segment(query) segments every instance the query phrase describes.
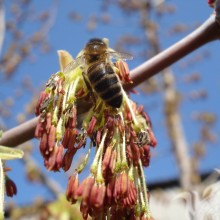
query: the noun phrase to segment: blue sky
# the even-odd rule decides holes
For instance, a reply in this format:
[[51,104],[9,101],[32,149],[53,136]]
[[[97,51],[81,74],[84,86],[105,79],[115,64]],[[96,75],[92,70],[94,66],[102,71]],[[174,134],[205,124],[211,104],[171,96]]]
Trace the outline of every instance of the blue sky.
[[[108,37],[113,48],[118,37],[124,34],[140,36],[144,40],[144,34],[138,25],[138,14],[131,15],[123,13],[113,4],[107,12],[111,17],[111,25],[99,24],[95,30],[89,32],[86,28],[86,23],[90,16],[100,14],[102,1],[98,0],[89,1],[85,0],[78,1],[60,1],[56,16],[53,25],[47,35],[47,39],[52,46],[52,51],[47,54],[43,54],[38,50],[34,48],[34,55],[35,61],[31,62],[27,60],[19,67],[11,81],[5,82],[0,91],[3,97],[12,96],[16,93],[13,86],[20,82],[24,75],[28,75],[36,88],[42,86],[51,75],[59,69],[58,60],[56,51],[62,49],[68,50],[74,56],[80,51],[88,40],[93,37]],[[189,146],[196,142],[199,137],[198,131],[200,124],[192,120],[191,116],[192,112],[203,111],[209,111],[215,113],[219,118],[219,104],[218,106],[220,82],[218,71],[220,67],[218,52],[220,48],[219,42],[213,42],[196,51],[179,62],[172,66],[177,82],[176,86],[183,96],[183,101],[180,107],[184,129]],[[157,148],[152,150],[153,155],[150,166],[146,171],[147,181],[150,182],[167,179],[178,176],[178,169],[175,162],[167,135],[163,115],[162,95],[158,94],[148,95],[140,93],[140,96],[132,95],[136,102],[145,104],[145,109],[149,114],[151,118],[158,143]],[[207,6],[206,1],[197,0],[193,1],[184,1],[180,0],[174,1],[168,1],[168,3],[175,3],[176,7],[176,12],[172,15],[168,14],[159,19],[159,28],[161,47],[164,49],[179,40],[192,30],[195,26],[207,19],[213,10]],[[26,180],[22,163],[18,161],[14,161],[9,163],[13,170],[9,174],[16,182],[18,187],[18,195],[12,200],[20,204],[25,204],[34,200],[35,197],[52,198],[46,189],[38,184],[29,184]],[[219,140],[215,143],[207,146],[207,156],[201,160],[201,171],[212,170],[219,167]],[[208,99],[204,101],[191,101],[186,98],[189,91],[204,88],[208,90]],[[180,67],[181,62],[187,61],[196,54],[204,53],[208,49],[210,56],[206,59],[193,65],[186,69]],[[174,36],[169,36],[168,31],[176,22],[190,25],[190,30],[183,34],[177,34]],[[201,82],[198,84],[183,84],[181,80],[186,75],[195,71],[201,72]],[[17,101],[13,109],[14,114],[24,111],[24,105],[31,100],[31,95],[27,93]],[[66,185],[67,175],[61,172],[54,175],[49,173],[43,166],[41,168],[44,172],[57,180],[65,190]],[[34,0],[34,7],[38,10],[51,9],[51,1],[44,1],[44,3]],[[77,22],[69,21],[68,14],[71,10],[82,14],[82,20]],[[134,56],[133,60],[128,62],[131,69],[143,62],[143,60]],[[42,164],[44,164],[37,148],[38,141],[34,141],[36,147],[33,157]],[[27,34],[33,31],[38,26],[28,22],[24,28]],[[10,3],[5,1],[6,18],[10,17],[8,10]],[[10,37],[6,35],[3,50],[6,50]],[[219,124],[216,124],[214,130],[217,136],[220,132]],[[14,120],[10,119],[8,123],[10,127],[14,126]],[[139,50],[144,49],[140,46]],[[144,45],[147,51],[147,46]]]

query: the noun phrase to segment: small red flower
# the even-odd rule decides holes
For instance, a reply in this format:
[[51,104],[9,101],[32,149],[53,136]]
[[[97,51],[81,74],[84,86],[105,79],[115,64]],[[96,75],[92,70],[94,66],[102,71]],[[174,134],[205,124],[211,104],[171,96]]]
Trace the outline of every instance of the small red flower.
[[53,124],[52,127],[51,125],[49,129],[48,127],[49,132],[48,137],[48,148],[49,152],[52,152],[55,146],[56,136],[56,128]]
[[17,194],[17,188],[15,183],[7,176],[6,176],[5,180],[5,184],[6,192],[7,196],[12,197]]
[[114,191],[115,183],[116,179],[113,177],[110,179],[109,180],[107,184],[106,192],[107,200],[108,205],[113,205],[115,202],[113,195]]
[[63,145],[65,149],[71,149],[71,147],[73,147],[75,145],[77,136],[78,135],[78,131],[74,129],[67,128],[64,134],[63,140],[62,141],[62,145]]
[[148,145],[146,145],[141,148],[140,149],[140,155],[143,166],[147,167],[148,166],[149,166],[151,154],[150,151],[150,146]]
[[101,211],[101,207],[102,209],[104,205],[104,201],[106,189],[105,184],[100,184],[94,183],[94,184],[91,190],[90,199],[89,203],[91,208],[95,209],[97,212]]
[[45,122],[42,122],[39,117],[38,123],[35,130],[35,137],[37,138],[41,138],[43,134],[45,125]]
[[49,171],[53,171],[55,172],[59,171],[63,164],[63,161],[64,147],[62,145],[56,146],[55,145],[53,153],[49,156],[51,157],[45,158],[44,162],[45,166]]
[[116,62],[116,66],[119,70],[119,76],[120,80],[124,82],[125,83],[132,83],[132,82],[130,78],[130,73],[127,63],[124,62],[120,60]]
[[77,116],[77,111],[75,107],[73,107],[70,112],[68,124],[67,128],[68,127],[70,129],[75,129],[76,127],[77,122],[77,118],[76,114]]
[[77,203],[76,202],[78,198],[76,193],[77,191],[77,189],[79,185],[78,175],[76,174],[77,175],[73,175],[69,177],[68,183],[66,191],[66,194],[67,200],[71,202],[71,204]]
[[94,132],[94,130],[97,120],[96,117],[92,116],[92,117],[88,126],[87,132],[89,136],[90,135]]
[[126,172],[123,172],[119,174],[116,178],[114,189],[114,195],[113,193],[115,201],[119,201],[120,202],[125,198],[127,197],[128,193],[128,177]]
[[76,153],[78,149],[73,147],[69,149],[65,152],[62,162],[62,167],[64,171],[70,170],[69,169],[72,163],[73,158]]
[[112,146],[108,146],[105,152],[104,157],[102,163],[102,168],[103,176],[107,176],[105,175],[109,174],[109,165],[111,160],[112,154]]
[[46,132],[49,133],[52,123],[52,116],[51,112],[48,112],[46,116]]
[[46,103],[44,102],[48,99],[49,95],[46,91],[45,91],[41,92],[41,93],[37,103],[35,111],[36,116],[40,115],[41,111],[42,111],[42,107],[43,103]]
[[48,140],[48,135],[45,131],[42,135],[40,142],[40,146],[39,146],[41,154],[42,154],[42,156],[46,158],[49,157],[49,153],[50,153],[49,149]]
[[135,186],[133,181],[129,179],[128,184],[128,195],[124,200],[124,205],[128,207],[132,207],[136,204],[137,200],[137,190]]

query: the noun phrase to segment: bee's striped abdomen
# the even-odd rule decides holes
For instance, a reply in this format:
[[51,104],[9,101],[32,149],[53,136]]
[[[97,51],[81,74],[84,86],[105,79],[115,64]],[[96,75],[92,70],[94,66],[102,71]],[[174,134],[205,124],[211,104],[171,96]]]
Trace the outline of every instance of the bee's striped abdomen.
[[122,99],[121,84],[116,74],[110,64],[103,62],[99,62],[92,64],[87,71],[88,77],[92,86],[94,89],[98,94],[106,103],[112,107],[117,108],[121,107]]

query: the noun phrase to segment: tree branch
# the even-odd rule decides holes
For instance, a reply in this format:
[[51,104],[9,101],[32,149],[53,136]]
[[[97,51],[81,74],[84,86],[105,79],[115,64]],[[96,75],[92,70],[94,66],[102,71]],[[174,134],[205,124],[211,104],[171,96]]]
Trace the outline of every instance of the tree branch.
[[16,147],[16,146],[25,142],[33,138],[34,138],[34,134],[36,125],[37,125],[38,117],[36,117],[11,129],[3,133],[3,135],[1,139],[0,140],[0,145],[2,145],[12,147]]
[[209,42],[220,39],[220,26],[215,19],[215,15],[211,15],[203,24],[190,34],[178,42],[162,52],[137,67],[131,71],[131,77],[133,81],[133,84],[124,86],[127,90],[134,87],[158,73],[162,70],[174,63],[195,50]]
[[[169,66],[188,54],[207,43],[215,40],[220,39],[220,28],[219,24],[215,21],[215,15],[211,15],[202,25],[193,32],[180,41],[170,47],[142,64],[131,71],[131,78],[133,82],[132,84],[123,86],[127,90],[128,90],[138,85],[144,81],[155,75],[165,68]],[[14,147],[30,139],[34,138],[34,133],[38,118],[35,118],[5,132],[0,140],[0,144],[7,146]]]

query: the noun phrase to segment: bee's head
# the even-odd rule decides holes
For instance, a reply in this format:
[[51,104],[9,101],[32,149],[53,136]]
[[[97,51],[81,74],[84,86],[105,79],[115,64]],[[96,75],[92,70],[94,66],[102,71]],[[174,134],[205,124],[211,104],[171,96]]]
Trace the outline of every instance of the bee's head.
[[85,55],[94,56],[100,55],[106,52],[107,50],[107,46],[105,42],[101,39],[97,38],[92,38],[94,39],[90,39],[88,43],[86,45],[84,49],[85,53]]

